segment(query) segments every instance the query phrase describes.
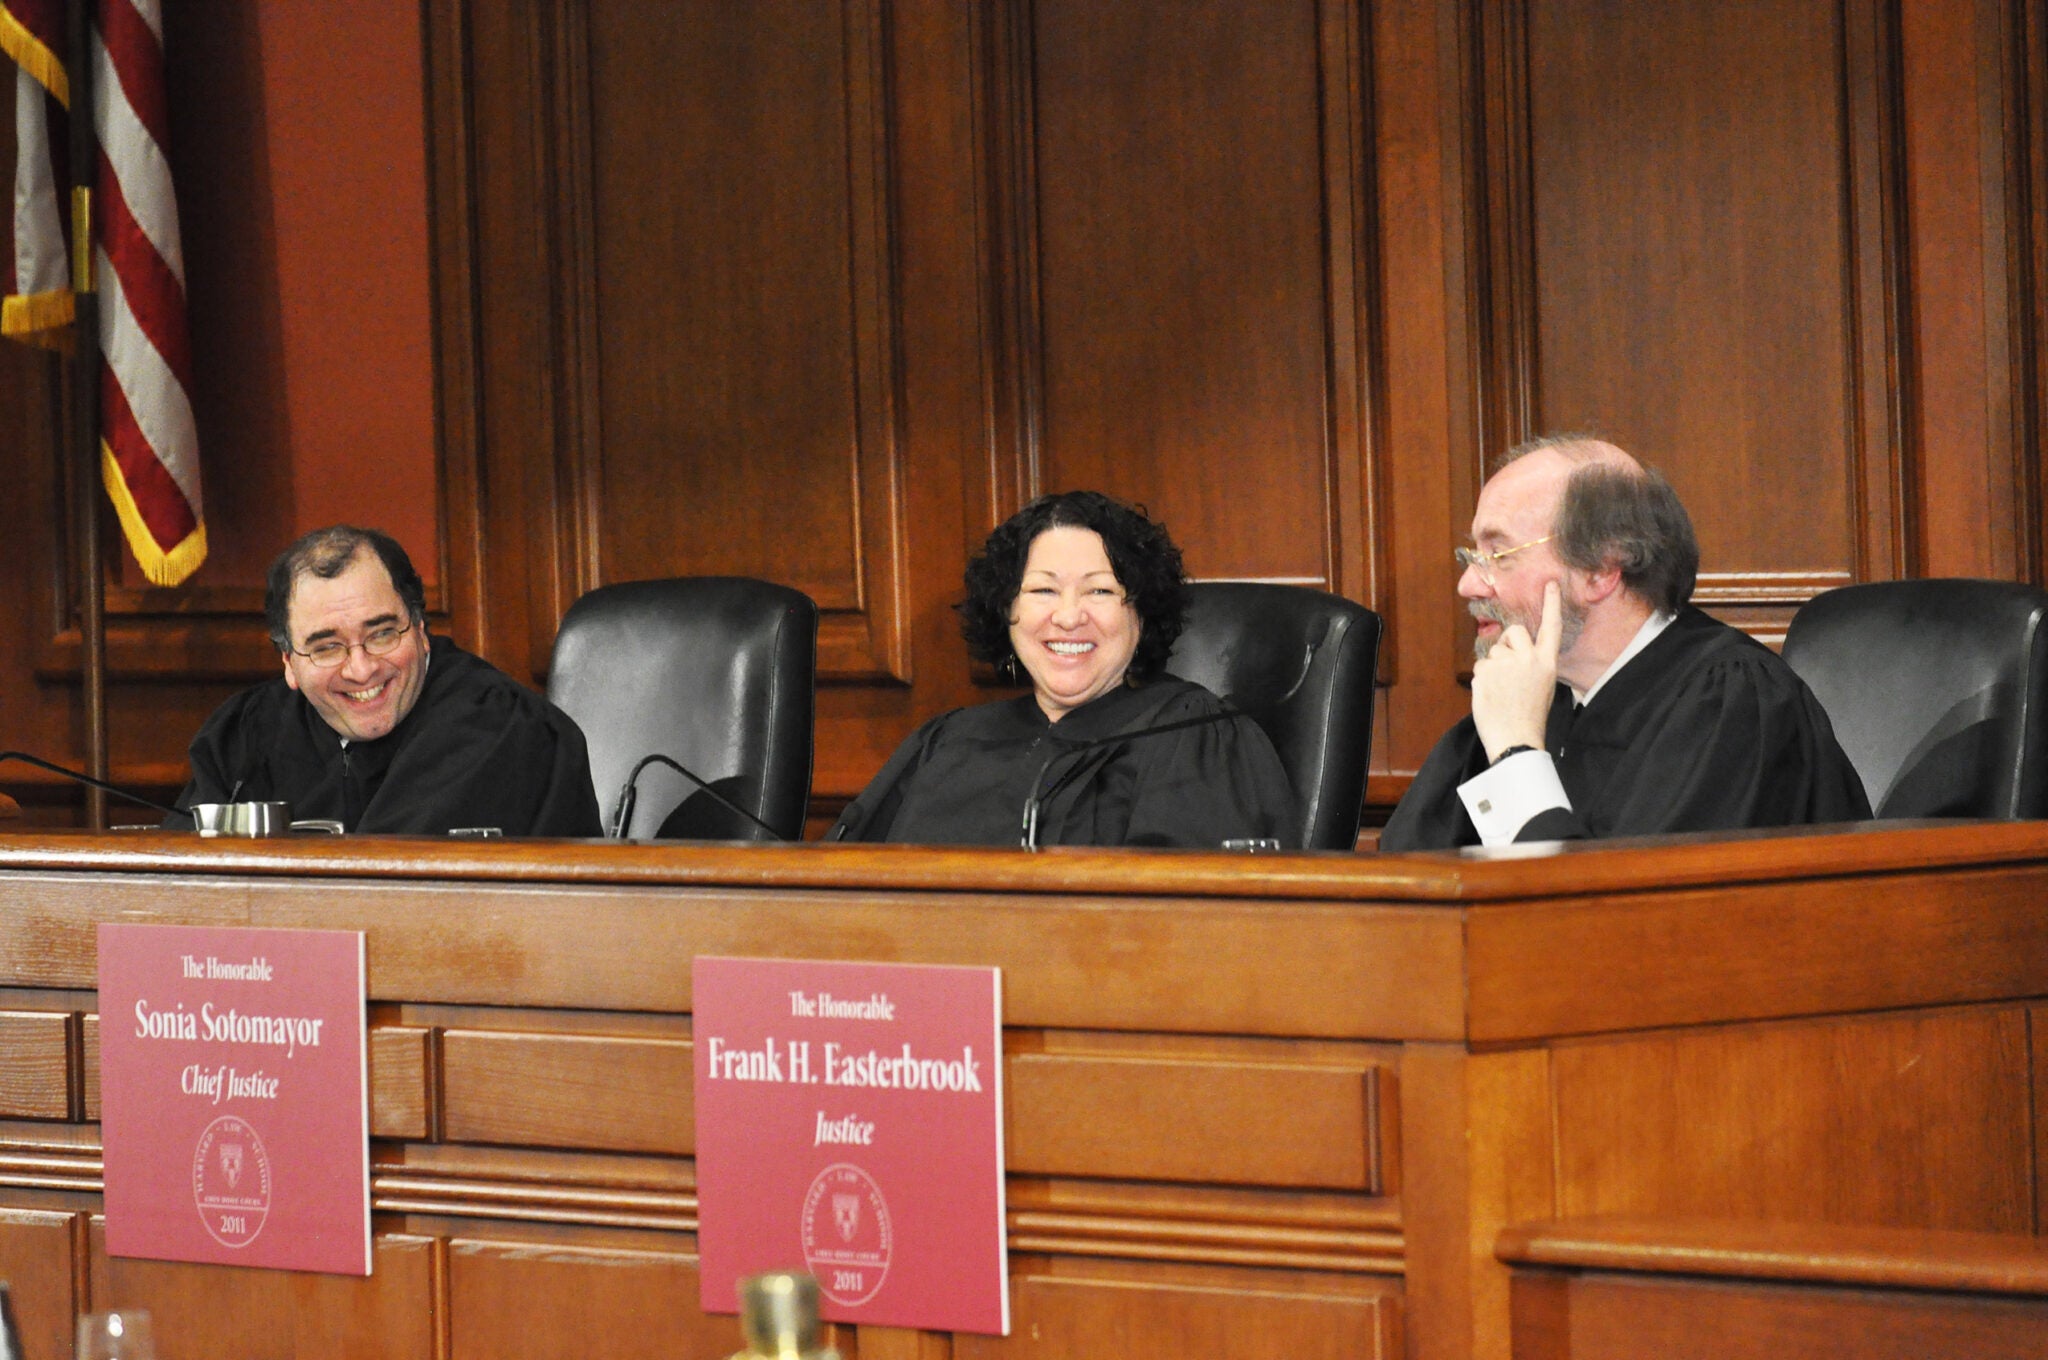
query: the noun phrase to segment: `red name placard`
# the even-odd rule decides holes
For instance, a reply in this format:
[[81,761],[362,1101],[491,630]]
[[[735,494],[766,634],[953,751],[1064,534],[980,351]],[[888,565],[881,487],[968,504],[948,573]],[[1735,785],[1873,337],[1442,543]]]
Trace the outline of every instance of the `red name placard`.
[[804,1268],[818,1277],[826,1320],[1008,1335],[1009,1325],[1002,1155],[1000,997],[997,969],[699,957],[693,967],[693,1028],[701,1305],[708,1312],[736,1312],[738,1280],[762,1270]]
[[101,1093],[107,1248],[111,1255],[366,1275],[370,1273],[363,935],[357,932],[106,924],[98,929]]

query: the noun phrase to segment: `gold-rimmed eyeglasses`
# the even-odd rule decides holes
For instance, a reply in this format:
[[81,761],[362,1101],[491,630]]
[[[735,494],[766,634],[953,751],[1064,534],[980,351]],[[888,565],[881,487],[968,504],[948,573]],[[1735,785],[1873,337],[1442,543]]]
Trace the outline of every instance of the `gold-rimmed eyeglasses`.
[[392,653],[413,625],[409,620],[404,626],[382,626],[369,633],[358,643],[350,644],[334,638],[323,639],[303,651],[292,649],[293,654],[303,657],[318,667],[330,669],[342,665],[352,651],[359,647],[369,656],[377,657]]
[[1489,585],[1494,584],[1502,560],[1549,541],[1555,535],[1546,535],[1540,538],[1510,547],[1491,552],[1462,547],[1454,549],[1454,557],[1460,568],[1476,568],[1482,579]]

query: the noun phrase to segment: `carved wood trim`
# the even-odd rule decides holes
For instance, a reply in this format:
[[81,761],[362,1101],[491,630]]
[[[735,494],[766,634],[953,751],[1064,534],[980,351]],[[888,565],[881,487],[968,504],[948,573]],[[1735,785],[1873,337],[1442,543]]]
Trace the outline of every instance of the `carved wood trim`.
[[[1385,369],[1378,356],[1382,326],[1375,147],[1370,91],[1370,31],[1359,0],[1316,0],[1317,79],[1320,99],[1326,412],[1323,498],[1329,531],[1323,546],[1324,576],[1312,583],[1383,610],[1388,580],[1379,460],[1384,442]],[[990,0],[976,10],[980,59],[974,88],[980,139],[976,160],[977,254],[984,262],[982,357],[987,447],[966,469],[969,515],[965,530],[966,551],[977,552],[987,531],[1045,490],[1042,461],[1044,359],[1041,328],[1033,0]]]
[[481,653],[492,645],[491,620],[484,590],[484,543],[480,510],[480,339],[474,291],[475,249],[472,193],[474,117],[468,57],[470,43],[467,10],[463,0],[428,0],[423,9],[423,64],[426,77],[425,110],[436,439],[443,498],[443,565],[454,637],[464,648]]
[[[1404,1272],[1406,1247],[1399,1211],[1384,1201],[1292,1194],[1229,1197],[1205,1188],[1102,1182],[1052,1182],[1012,1176],[1007,1217],[1010,1249],[1080,1256],[1328,1270],[1354,1274],[1398,1275]],[[686,1161],[633,1159],[592,1166],[578,1157],[531,1153],[520,1168],[462,1149],[404,1148],[404,1156],[432,1152],[419,1166],[387,1160],[388,1143],[372,1149],[371,1206],[374,1212],[458,1220],[695,1232],[699,1211],[693,1165]],[[29,1148],[10,1138],[0,1145],[0,1188],[68,1192],[96,1196],[103,1192],[103,1157],[96,1139],[69,1147]],[[565,1175],[534,1180],[533,1166],[558,1162]]]
[[62,1012],[19,1010],[0,1011],[0,1116],[19,1119],[67,1119],[73,1110],[71,1087],[73,1028],[71,1015]]
[[1356,9],[1338,0],[1319,0],[1317,7],[1318,91],[1321,108],[1321,145],[1323,205],[1327,415],[1325,420],[1324,511],[1330,530],[1324,545],[1324,577],[1332,590],[1357,589],[1372,575],[1360,537],[1367,512],[1363,456],[1369,443],[1364,429],[1376,404],[1366,378],[1374,317],[1368,303],[1376,273],[1371,267],[1373,197],[1370,177],[1362,174],[1359,148],[1372,145],[1364,102],[1362,45],[1368,38]]
[[983,298],[982,359],[988,445],[968,469],[967,552],[977,552],[987,532],[1040,492],[1043,391],[1038,258],[1034,22],[1032,0],[990,0],[976,8],[981,58],[974,89],[982,135],[976,163],[977,255],[986,262]]
[[1692,601],[1700,605],[1737,605],[1800,604],[1823,592],[1853,583],[1853,577],[1846,570],[1800,573],[1699,573]]
[[557,470],[574,429],[575,409],[562,407],[574,369],[565,361],[564,272],[573,265],[561,228],[563,66],[576,52],[567,1],[513,10],[461,0],[428,0],[425,30],[437,413],[448,514],[456,638],[516,676],[532,677],[544,664],[563,592],[561,519],[575,513]]
[[847,165],[858,443],[854,474],[859,610],[821,610],[818,646],[821,677],[910,680],[908,534],[901,408],[901,362],[897,344],[899,296],[894,259],[895,200],[889,129],[893,111],[887,56],[885,0],[845,0],[843,14],[847,93]]
[[1479,182],[1471,199],[1470,239],[1478,248],[1472,261],[1476,391],[1473,487],[1483,481],[1487,460],[1531,435],[1541,388],[1537,367],[1533,195],[1529,129],[1526,0],[1479,0],[1469,22],[1472,39],[1464,121],[1476,140],[1469,163]]
[[2041,520],[2048,507],[2048,458],[2043,457],[2042,440],[2048,437],[2048,180],[2048,15],[2027,0],[2009,0],[2003,11],[2007,139],[2007,238],[2011,381],[2015,399],[2011,432],[2016,458],[2020,570],[2033,582],[2048,580],[2048,533]]
[[[527,560],[531,670],[544,670],[560,616],[575,599],[604,582],[604,445],[598,305],[598,258],[588,9],[572,0],[558,0],[539,25],[537,71],[495,74],[501,80],[530,81],[543,195],[529,229],[544,239],[549,266],[546,289],[549,404],[555,415],[551,437],[538,435],[524,452],[528,535],[541,546]],[[842,15],[846,69],[849,300],[858,429],[848,480],[854,499],[854,607],[823,608],[819,620],[819,676],[836,680],[909,680],[907,537],[897,349],[893,182],[885,0],[845,0]]]
[[[1911,575],[1917,563],[1911,520],[1919,489],[1912,414],[1915,402],[1909,316],[1899,37],[1892,0],[1843,0],[1837,14],[1847,237],[1845,244],[1850,314],[1843,319],[1850,353],[1848,451],[1854,560],[1834,570],[1703,574],[1698,599],[1703,604],[1795,603],[1838,584]],[[1485,461],[1540,430],[1543,390],[1538,338],[1527,0],[1473,0],[1464,18],[1475,41],[1466,61],[1465,119],[1474,130],[1478,185],[1467,215],[1475,253],[1474,485],[1483,478]]]
[[559,422],[553,474],[553,549],[545,600],[537,600],[536,657],[543,632],[551,648],[557,621],[577,597],[600,583],[601,452],[603,445],[599,400],[600,362],[596,308],[597,272],[594,203],[588,12],[581,4],[565,4],[554,13],[549,123],[556,174],[554,179],[556,336],[561,356],[556,381]]
[[[1376,135],[1371,86],[1371,26],[1355,0],[1321,0],[1318,13],[1320,80],[1323,108],[1323,159],[1329,396],[1325,573],[1328,589],[1376,609],[1385,621],[1392,599],[1381,462],[1386,453],[1387,376],[1382,339],[1387,333],[1382,302]],[[1394,650],[1382,640],[1379,683],[1392,684]]]
[[1911,345],[1904,177],[1899,35],[1893,0],[1844,0],[1838,13],[1844,46],[1842,106],[1847,124],[1844,130],[1849,225],[1851,380],[1852,401],[1851,470],[1862,513],[1856,518],[1857,561],[1850,567],[1858,581],[1914,576],[1918,557],[1911,520],[1921,473],[1912,435],[1917,394]]

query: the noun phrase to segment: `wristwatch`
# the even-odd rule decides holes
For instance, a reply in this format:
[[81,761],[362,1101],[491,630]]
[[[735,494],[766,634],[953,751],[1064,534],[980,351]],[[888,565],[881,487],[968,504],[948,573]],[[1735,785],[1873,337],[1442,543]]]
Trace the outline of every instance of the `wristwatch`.
[[1529,744],[1519,744],[1508,748],[1504,750],[1490,762],[1489,768],[1498,764],[1510,757],[1522,753],[1535,751],[1539,749]]

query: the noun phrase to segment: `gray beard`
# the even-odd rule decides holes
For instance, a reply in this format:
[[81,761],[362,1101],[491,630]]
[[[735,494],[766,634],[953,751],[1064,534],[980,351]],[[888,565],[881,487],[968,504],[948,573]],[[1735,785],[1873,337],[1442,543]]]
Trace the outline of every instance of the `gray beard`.
[[[1588,609],[1562,598],[1561,605],[1559,656],[1563,657],[1571,651],[1582,634],[1588,618]],[[1504,629],[1510,622],[1496,602],[1491,600],[1474,600],[1469,603],[1469,610],[1474,620],[1488,620],[1501,624]],[[1474,637],[1474,659],[1483,659],[1490,652],[1494,639]]]

